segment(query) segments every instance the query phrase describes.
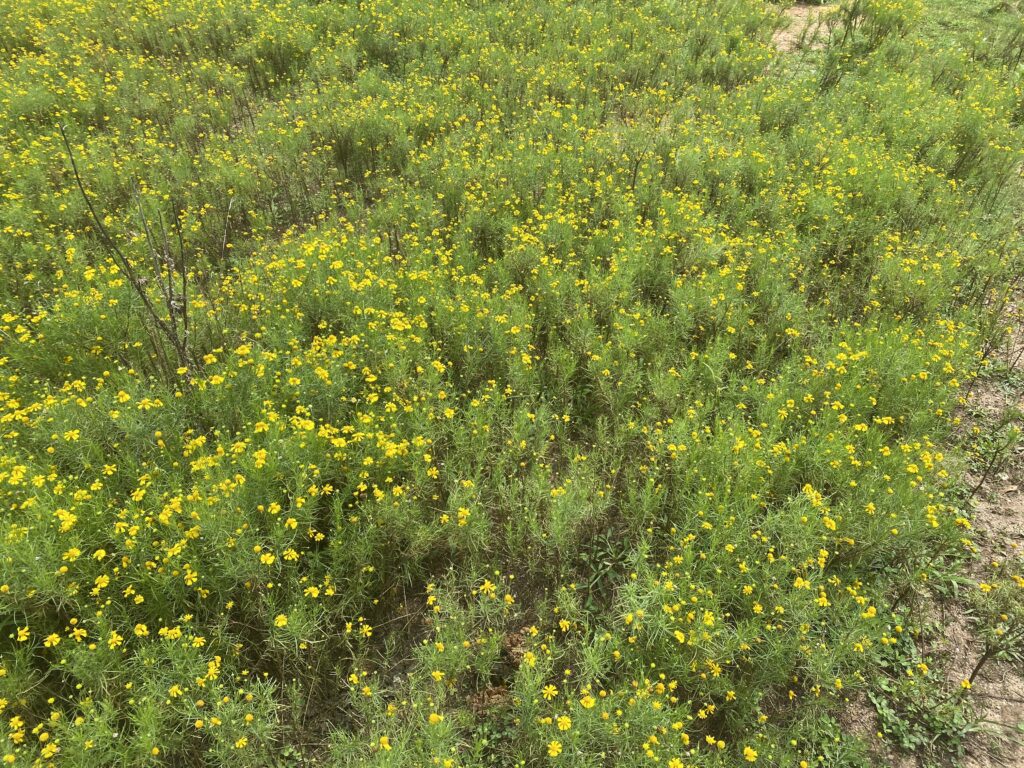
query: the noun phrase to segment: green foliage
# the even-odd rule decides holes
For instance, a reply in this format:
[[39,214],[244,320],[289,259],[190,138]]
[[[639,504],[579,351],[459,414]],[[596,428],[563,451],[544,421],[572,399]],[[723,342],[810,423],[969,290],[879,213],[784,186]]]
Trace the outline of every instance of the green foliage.
[[915,645],[908,637],[902,636],[892,647],[888,655],[889,675],[881,677],[867,694],[878,714],[880,727],[891,743],[904,750],[918,753],[926,765],[944,765],[948,760],[963,757],[967,739],[974,729],[976,720],[968,700],[958,688],[953,694],[947,690],[919,654]]
[[[865,765],[865,747],[841,733],[839,713],[851,693],[870,689],[905,646],[900,603],[919,577],[973,551],[955,463],[946,457],[955,408],[980,369],[1021,266],[1017,220],[1021,95],[1013,14],[994,17],[1000,47],[936,44],[915,1],[850,0],[824,51],[797,61],[771,47],[777,12],[757,0],[612,2],[205,1],[0,0],[0,531],[0,708],[8,725],[0,752],[13,765],[623,766]],[[944,730],[926,712],[936,698],[889,681],[873,690],[884,724],[909,747]],[[1022,583],[1007,572],[994,596],[1016,606]],[[985,620],[995,633],[1017,610],[993,603]],[[64,126],[85,192],[79,189],[59,127]],[[1006,630],[988,645],[1010,659]],[[187,321],[188,338],[160,330]]]

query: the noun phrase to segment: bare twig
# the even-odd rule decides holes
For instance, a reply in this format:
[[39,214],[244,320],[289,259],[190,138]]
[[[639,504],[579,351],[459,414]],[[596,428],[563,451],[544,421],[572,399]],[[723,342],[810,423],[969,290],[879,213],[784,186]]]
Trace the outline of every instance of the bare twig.
[[[187,296],[187,268],[183,237],[177,215],[175,219],[179,249],[178,259],[172,259],[161,217],[162,254],[147,218],[137,188],[133,189],[142,225],[153,263],[154,277],[159,286],[167,315],[166,320],[154,305],[146,289],[146,280],[141,277],[133,264],[119,247],[95,209],[82,180],[71,144],[63,126],[59,125],[59,130],[69,157],[76,183],[103,244],[117,265],[126,276],[130,285],[139,298],[152,325],[173,349],[180,368],[184,368],[188,377],[193,366],[189,345],[189,326]],[[172,373],[158,341],[154,338],[158,361],[168,376]],[[180,296],[173,283],[174,273],[178,275],[181,283]],[[164,270],[168,275],[164,284]]]

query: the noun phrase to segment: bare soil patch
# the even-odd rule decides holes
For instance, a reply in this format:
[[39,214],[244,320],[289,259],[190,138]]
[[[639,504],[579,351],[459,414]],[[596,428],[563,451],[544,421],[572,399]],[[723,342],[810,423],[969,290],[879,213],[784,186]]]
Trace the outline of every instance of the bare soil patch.
[[[968,752],[963,764],[967,768],[994,768],[998,766],[1024,766],[1024,669],[1008,664],[991,663],[982,668],[971,689],[972,701],[980,722],[980,731],[967,739]],[[1001,563],[1013,558],[1024,558],[1024,453],[1017,449],[1002,471],[989,478],[972,501],[973,539],[978,551],[978,559],[969,567],[967,575],[980,582]],[[982,644],[971,630],[967,616],[955,606],[944,608],[940,621],[946,628],[943,649],[947,659],[945,673],[950,684],[969,677],[982,652]],[[977,414],[980,426],[1024,405],[1024,394],[1015,386],[980,380],[968,404],[968,410]],[[1024,346],[1024,330],[1019,327],[999,357],[1015,373],[1024,368],[1020,353]]]
[[820,49],[824,46],[830,32],[827,16],[838,7],[837,3],[820,5],[797,4],[785,9],[781,13],[785,20],[785,25],[776,31],[773,37],[773,43],[779,51],[792,52],[804,47],[812,49]]

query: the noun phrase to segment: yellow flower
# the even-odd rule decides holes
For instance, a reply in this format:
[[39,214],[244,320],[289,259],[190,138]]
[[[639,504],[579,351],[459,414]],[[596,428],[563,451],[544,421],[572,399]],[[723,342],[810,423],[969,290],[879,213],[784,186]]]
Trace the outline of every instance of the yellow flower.
[[387,751],[391,751],[392,747],[388,736],[384,735],[379,738],[379,746],[381,750]]
[[287,615],[283,614],[279,614],[274,618],[274,623],[275,627],[282,628],[288,625],[288,619]]
[[758,759],[758,754],[755,750],[748,746],[745,746],[743,752],[744,759],[748,762],[754,762]]
[[542,695],[545,700],[551,700],[558,695],[558,689],[554,685],[548,684],[542,690]]
[[562,743],[556,740],[552,740],[548,745],[547,753],[551,757],[556,757],[561,754],[562,750]]

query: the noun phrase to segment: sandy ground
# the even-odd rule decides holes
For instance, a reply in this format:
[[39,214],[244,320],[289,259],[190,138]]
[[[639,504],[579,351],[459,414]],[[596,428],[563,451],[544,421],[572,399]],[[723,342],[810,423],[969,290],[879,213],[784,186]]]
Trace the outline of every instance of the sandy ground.
[[785,19],[785,25],[778,30],[773,37],[774,44],[781,51],[792,52],[804,47],[815,49],[823,47],[829,33],[826,17],[828,13],[839,6],[835,3],[823,5],[808,5],[798,4],[781,11]]
[[[969,753],[964,763],[965,768],[1024,767],[1024,668],[1007,664],[990,664],[983,668],[972,689],[973,701],[983,730],[968,740]],[[1024,558],[1024,452],[1017,450],[1003,470],[987,480],[973,501],[973,523],[979,555],[968,575],[981,582],[995,564],[1011,558]],[[946,617],[948,629],[946,640],[949,661],[946,673],[950,680],[962,679],[969,674],[981,652],[980,643],[972,634],[964,616],[951,610]],[[994,420],[1009,409],[1024,409],[1024,393],[1008,385],[987,381],[979,383],[967,409],[979,414],[980,423]],[[1015,371],[1024,370],[1024,329],[1018,329],[1011,341],[998,357]]]

